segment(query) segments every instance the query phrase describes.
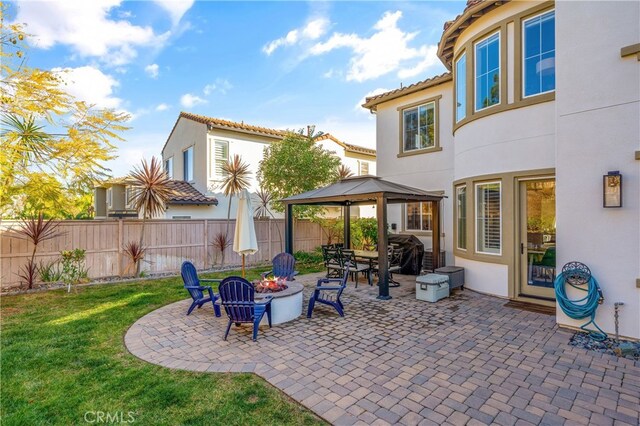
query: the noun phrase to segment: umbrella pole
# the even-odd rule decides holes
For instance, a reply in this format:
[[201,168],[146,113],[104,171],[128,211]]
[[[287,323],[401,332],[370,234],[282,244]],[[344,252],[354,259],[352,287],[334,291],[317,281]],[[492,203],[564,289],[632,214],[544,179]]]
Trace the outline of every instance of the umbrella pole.
[[245,278],[245,254],[242,254],[242,278]]

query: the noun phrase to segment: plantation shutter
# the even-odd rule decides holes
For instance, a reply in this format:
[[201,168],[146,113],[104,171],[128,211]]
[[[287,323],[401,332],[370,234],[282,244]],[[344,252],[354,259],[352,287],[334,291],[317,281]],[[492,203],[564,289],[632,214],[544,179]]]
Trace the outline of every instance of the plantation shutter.
[[482,252],[496,254],[500,254],[501,246],[500,183],[495,183],[483,184],[477,186],[477,251]]
[[360,173],[358,173],[362,176],[363,175],[368,175],[369,173],[369,163],[366,161],[360,161]]
[[228,141],[220,141],[216,140],[214,147],[214,162],[215,166],[214,172],[216,178],[223,178],[227,175],[224,173],[223,166],[228,160],[229,156],[228,147]]

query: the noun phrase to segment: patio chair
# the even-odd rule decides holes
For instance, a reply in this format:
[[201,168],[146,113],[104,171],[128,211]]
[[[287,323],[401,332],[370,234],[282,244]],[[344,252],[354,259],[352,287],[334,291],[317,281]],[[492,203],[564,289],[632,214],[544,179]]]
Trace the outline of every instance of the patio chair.
[[340,248],[330,247],[324,247],[323,245],[322,249],[324,264],[327,269],[327,278],[339,278],[342,274],[343,268],[341,250]]
[[403,249],[400,247],[390,247],[388,251],[389,255],[389,269],[388,267],[389,274],[389,279],[390,287],[397,287],[401,284],[393,279],[393,273],[399,273],[402,268],[401,264],[403,252]]
[[253,285],[243,278],[235,276],[224,278],[219,287],[221,303],[229,319],[224,338],[226,342],[232,323],[234,323],[238,326],[243,323],[248,323],[253,324],[253,341],[257,340],[259,325],[266,312],[268,321],[270,329],[272,325],[271,318],[271,306],[272,296],[267,296],[260,302],[255,302],[254,297],[255,293]]
[[359,274],[367,274],[368,282],[371,287],[372,283],[372,273],[370,264],[361,263],[357,263],[354,250],[341,250],[342,254],[342,261],[343,269],[349,269],[352,276],[355,276],[356,288],[357,288],[359,280]]
[[263,280],[269,275],[273,275],[276,277],[286,277],[287,281],[295,281],[294,276],[298,274],[298,271],[295,271],[295,264],[296,262],[294,256],[288,253],[280,253],[276,255],[272,261],[272,270],[261,274]]
[[322,278],[317,281],[317,285],[309,301],[308,307],[307,318],[311,318],[316,302],[334,307],[340,316],[344,317],[344,306],[340,299],[342,293],[346,286],[350,271],[349,267],[345,267],[343,278]]
[[[221,280],[213,279],[199,279],[197,273],[195,266],[190,261],[184,261],[181,266],[181,275],[184,283],[184,287],[189,293],[193,300],[193,301],[187,312],[188,316],[196,307],[199,309],[206,303],[211,302],[213,306],[216,318],[221,316],[220,307],[215,303],[218,298],[218,295],[214,293],[211,286],[201,286],[201,282],[212,282],[219,283]],[[208,292],[208,296],[205,296],[204,291]]]

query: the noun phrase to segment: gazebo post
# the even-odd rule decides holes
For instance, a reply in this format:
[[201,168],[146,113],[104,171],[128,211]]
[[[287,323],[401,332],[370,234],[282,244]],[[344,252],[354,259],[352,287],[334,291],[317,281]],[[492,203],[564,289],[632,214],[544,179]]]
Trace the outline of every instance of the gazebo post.
[[285,252],[293,255],[293,205],[288,203],[287,202],[285,210]]
[[351,244],[350,221],[350,205],[348,202],[344,207],[344,228],[343,232],[344,240],[343,238],[344,244],[344,249],[351,249]]
[[383,300],[387,300],[391,299],[389,292],[388,256],[387,211],[387,200],[383,193],[379,193],[376,199],[377,220],[378,232],[378,276],[379,296],[376,298]]
[[440,267],[440,221],[439,217],[440,201],[431,201],[432,213],[432,263],[434,271]]

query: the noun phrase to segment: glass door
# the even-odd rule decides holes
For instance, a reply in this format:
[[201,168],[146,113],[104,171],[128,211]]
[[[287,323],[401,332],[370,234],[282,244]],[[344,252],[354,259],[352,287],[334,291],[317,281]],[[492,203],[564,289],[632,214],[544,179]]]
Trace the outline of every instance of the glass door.
[[555,299],[554,288],[554,282],[556,274],[556,223],[555,200],[555,178],[544,178],[532,180],[523,180],[519,182],[520,202],[520,234],[519,238],[520,264],[520,275],[519,296],[526,296],[535,298],[551,300]]

